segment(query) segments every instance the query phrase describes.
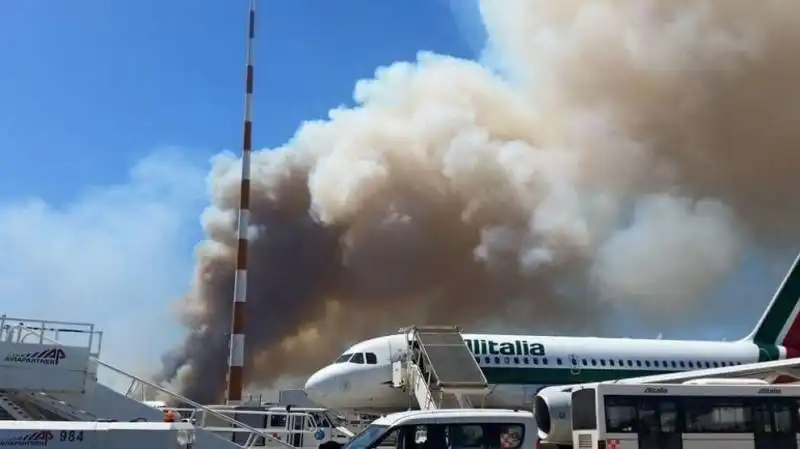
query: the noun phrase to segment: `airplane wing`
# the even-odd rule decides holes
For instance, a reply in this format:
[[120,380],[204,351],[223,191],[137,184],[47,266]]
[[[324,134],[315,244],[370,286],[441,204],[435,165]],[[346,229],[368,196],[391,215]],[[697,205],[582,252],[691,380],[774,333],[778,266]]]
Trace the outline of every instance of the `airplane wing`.
[[783,375],[795,378],[800,378],[800,358],[763,362],[759,362],[734,366],[662,374],[615,380],[608,383],[631,384],[658,383],[680,383],[696,379],[711,378],[753,378],[768,379]]
[[[784,376],[789,376],[796,379],[800,378],[800,358],[753,363],[727,367],[696,370],[613,380],[601,382],[602,383],[629,384],[664,383],[670,384],[681,383],[691,380],[709,378],[753,378],[771,381],[777,377]],[[576,384],[548,387],[547,390],[552,389],[565,392],[569,392],[588,384]]]

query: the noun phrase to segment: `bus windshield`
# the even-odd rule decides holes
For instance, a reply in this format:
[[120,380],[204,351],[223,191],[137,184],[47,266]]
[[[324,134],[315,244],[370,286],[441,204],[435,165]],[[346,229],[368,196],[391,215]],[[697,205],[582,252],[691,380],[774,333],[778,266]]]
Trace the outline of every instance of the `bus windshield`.
[[383,436],[388,427],[385,425],[370,425],[346,444],[343,449],[364,449],[368,447],[373,443]]

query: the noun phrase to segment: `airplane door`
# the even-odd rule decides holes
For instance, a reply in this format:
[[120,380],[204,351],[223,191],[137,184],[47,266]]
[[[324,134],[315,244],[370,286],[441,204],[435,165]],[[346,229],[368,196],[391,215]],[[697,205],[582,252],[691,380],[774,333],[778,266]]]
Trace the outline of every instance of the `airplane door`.
[[577,354],[572,354],[568,355],[570,367],[570,374],[574,376],[580,375],[581,371],[580,359]]

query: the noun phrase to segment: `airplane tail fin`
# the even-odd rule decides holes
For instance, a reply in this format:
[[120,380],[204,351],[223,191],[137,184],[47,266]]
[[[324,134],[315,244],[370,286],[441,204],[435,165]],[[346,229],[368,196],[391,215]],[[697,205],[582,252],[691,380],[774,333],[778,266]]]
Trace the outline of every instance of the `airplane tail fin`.
[[752,332],[744,339],[752,341],[760,346],[765,345],[771,346],[780,345],[789,348],[794,349],[793,354],[787,356],[800,356],[800,318],[798,314],[800,310],[800,255],[798,255],[785,278],[780,285],[767,309]]

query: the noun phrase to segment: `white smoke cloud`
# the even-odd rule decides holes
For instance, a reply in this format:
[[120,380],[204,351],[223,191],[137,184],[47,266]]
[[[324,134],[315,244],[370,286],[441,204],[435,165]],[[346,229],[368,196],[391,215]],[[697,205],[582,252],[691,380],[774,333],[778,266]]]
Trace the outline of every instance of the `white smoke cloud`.
[[160,352],[182,336],[166,305],[186,287],[191,271],[192,236],[199,231],[197,218],[205,201],[205,175],[203,166],[188,158],[179,149],[164,149],[139,160],[123,183],[86,187],[75,198],[63,204],[53,204],[42,198],[32,197],[0,201],[0,297],[4,303],[1,313],[20,318],[45,319],[93,323],[104,332],[104,346],[100,357],[107,361],[139,372],[156,363]]

